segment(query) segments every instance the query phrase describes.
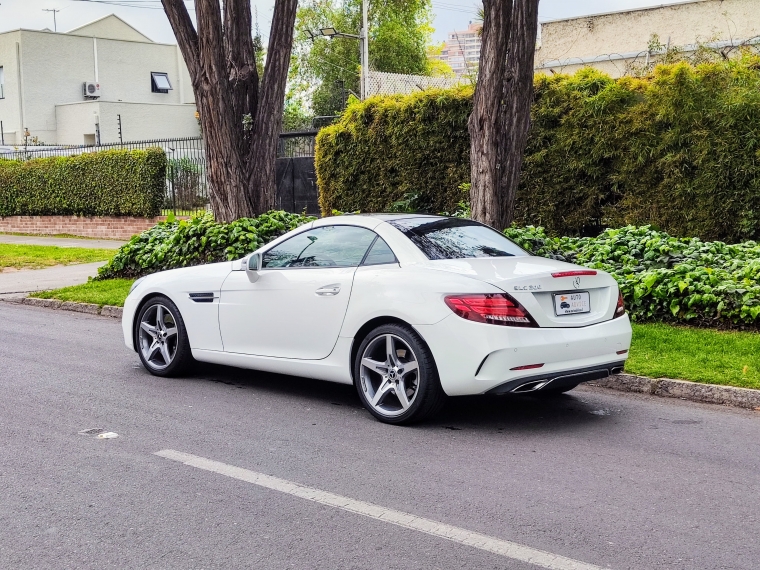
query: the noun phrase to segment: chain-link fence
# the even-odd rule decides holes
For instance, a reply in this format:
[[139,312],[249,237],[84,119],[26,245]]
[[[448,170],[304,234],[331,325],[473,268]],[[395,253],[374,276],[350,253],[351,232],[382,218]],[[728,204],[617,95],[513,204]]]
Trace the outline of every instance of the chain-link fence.
[[389,73],[373,71],[368,71],[367,96],[380,95],[408,94],[433,88],[447,89],[468,82],[468,78],[464,76],[452,77],[434,77]]

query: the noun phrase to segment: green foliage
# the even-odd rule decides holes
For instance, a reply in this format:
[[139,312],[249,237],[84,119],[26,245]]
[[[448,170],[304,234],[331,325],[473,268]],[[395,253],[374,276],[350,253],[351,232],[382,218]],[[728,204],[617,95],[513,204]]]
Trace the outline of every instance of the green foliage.
[[705,242],[697,238],[678,239],[646,226],[606,230],[597,238],[549,237],[542,227],[513,227],[504,231],[505,235],[533,254],[558,259],[608,272],[616,279],[623,293],[627,309],[634,320],[684,322],[708,325],[737,325],[760,326],[760,245],[753,240],[729,246],[719,241]]
[[81,303],[90,303],[102,306],[106,305],[122,307],[134,279],[110,279],[105,281],[91,280],[86,283],[49,291],[33,292],[30,297],[49,299]]
[[[293,59],[290,70],[290,81],[296,95],[301,95],[310,101],[313,112],[318,116],[336,115],[342,111],[349,93],[360,93],[360,45],[357,39],[343,37],[310,39],[307,30],[315,32],[322,28],[331,27],[341,32],[358,35],[361,24],[361,0],[309,0],[298,9]],[[430,0],[391,0],[371,3],[369,13],[370,41],[369,49],[371,69],[385,72],[429,75],[432,71],[426,51],[427,44],[432,32],[430,6]]]
[[[650,224],[676,235],[731,242],[760,238],[760,56],[746,55],[737,60],[707,62],[693,67],[684,62],[658,66],[652,77],[613,79],[597,70],[585,69],[573,75],[536,76],[531,127],[516,204],[516,220],[521,224],[541,225],[554,235],[581,235],[606,227]],[[453,212],[460,208],[459,184],[469,180],[469,137],[466,123],[471,109],[471,90],[461,89],[450,91],[426,91],[406,97],[376,97],[350,107],[338,123],[322,131],[317,140],[317,168],[323,212],[338,210],[386,211],[408,195],[416,195],[415,206],[434,212]]]
[[417,194],[413,208],[435,212],[454,211],[463,196],[458,186],[469,177],[469,137],[466,124],[471,104],[471,88],[463,88],[456,90],[431,90],[407,96],[373,97],[364,102],[350,105],[338,123],[322,129],[317,137],[316,162],[321,208],[325,215],[332,210],[377,212],[389,211],[394,203],[405,200],[407,194]]
[[[0,243],[0,273],[4,268],[27,269],[36,269],[58,265],[63,265],[94,262],[107,260],[114,254],[114,250],[89,248],[48,246]],[[86,240],[81,240],[86,245]]]
[[26,161],[0,160],[0,216],[30,215],[136,216],[151,217],[159,214],[164,198],[167,161],[163,150],[155,148],[144,150],[115,150],[62,157],[35,159]]
[[241,218],[230,223],[216,223],[210,213],[188,220],[160,222],[152,228],[134,237],[122,247],[111,261],[99,269],[98,279],[112,279],[118,277],[133,277],[169,269],[236,259],[254,251],[279,236],[315,218],[276,210],[254,218]]
[[633,324],[632,350],[625,366],[626,372],[650,377],[682,379],[697,382],[760,389],[760,336],[755,332],[709,330],[692,327],[667,325],[659,323]]

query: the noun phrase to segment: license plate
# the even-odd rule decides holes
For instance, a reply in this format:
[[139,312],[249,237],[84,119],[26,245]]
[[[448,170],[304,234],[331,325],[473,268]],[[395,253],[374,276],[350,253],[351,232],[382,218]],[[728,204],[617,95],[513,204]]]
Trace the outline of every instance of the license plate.
[[554,302],[555,314],[558,316],[586,313],[590,313],[590,296],[589,292],[583,291],[578,292],[557,294],[554,295]]

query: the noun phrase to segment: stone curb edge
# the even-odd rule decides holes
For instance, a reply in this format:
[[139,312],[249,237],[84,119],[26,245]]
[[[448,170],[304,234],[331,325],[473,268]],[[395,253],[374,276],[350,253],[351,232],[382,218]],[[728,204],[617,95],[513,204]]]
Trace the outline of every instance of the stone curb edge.
[[121,319],[123,312],[123,308],[114,306],[105,305],[101,307],[96,304],[70,302],[68,301],[64,302],[54,299],[44,299],[27,297],[15,298],[3,299],[4,301],[38,307],[53,309],[57,309]]
[[656,379],[632,375],[624,373],[586,383],[592,386],[597,386],[622,391],[649,394],[664,397],[677,398],[696,402],[725,405],[760,411],[760,390],[710,384],[704,384],[686,381],[663,378]]
[[[760,411],[760,390],[691,382],[664,378],[656,379],[622,373],[585,384],[621,391],[648,394],[664,397],[677,398],[696,402],[725,405]],[[114,318],[122,318],[123,308],[105,305],[101,308],[96,304],[65,302],[53,299],[25,298],[2,299],[5,301],[46,308],[65,310]]]

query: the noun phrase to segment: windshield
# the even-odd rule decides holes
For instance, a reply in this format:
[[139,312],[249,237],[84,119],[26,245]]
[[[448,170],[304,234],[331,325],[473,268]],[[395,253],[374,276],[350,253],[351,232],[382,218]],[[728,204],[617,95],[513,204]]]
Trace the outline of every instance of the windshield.
[[403,218],[388,222],[401,231],[431,260],[446,259],[499,257],[526,256],[526,252],[503,235],[489,227],[471,220],[455,218]]

